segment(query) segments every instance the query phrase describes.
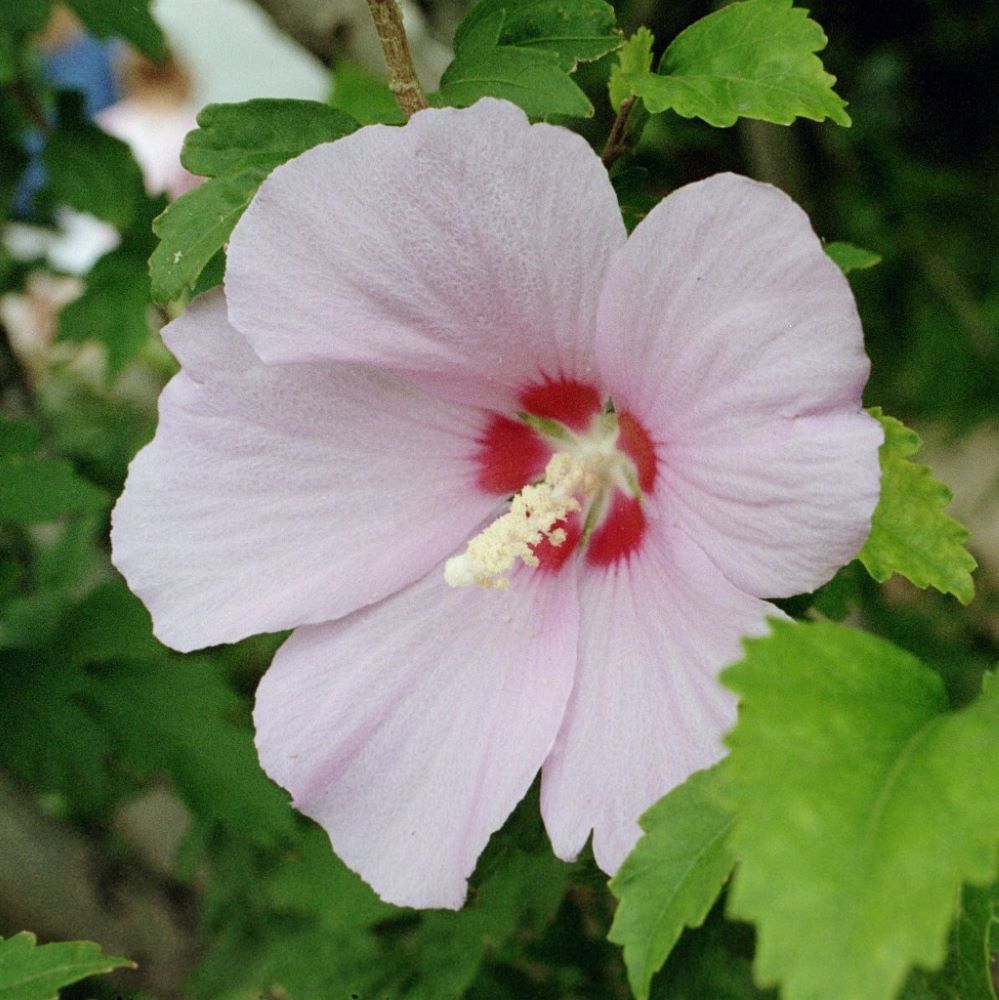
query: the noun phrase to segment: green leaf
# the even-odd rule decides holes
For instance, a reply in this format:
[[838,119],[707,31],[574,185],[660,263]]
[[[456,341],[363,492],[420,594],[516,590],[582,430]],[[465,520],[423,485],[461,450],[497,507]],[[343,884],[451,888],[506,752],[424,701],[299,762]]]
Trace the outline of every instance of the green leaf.
[[236,723],[243,705],[208,658],[199,656],[178,657],[171,654],[150,635],[148,613],[119,578],[102,585],[63,621],[61,637],[52,645],[66,661],[86,667],[89,713],[102,728],[117,760],[143,776],[166,771],[192,812],[203,821],[224,824],[263,844],[292,831],[293,816],[283,793],[265,778],[259,767],[249,726]]
[[113,747],[116,758],[145,777],[163,771],[169,774],[183,800],[202,822],[222,824],[261,844],[289,834],[294,818],[285,795],[265,778],[259,767],[249,726],[238,726],[229,720],[238,716],[241,704],[209,660],[198,656],[165,662],[162,654],[156,659],[138,659],[116,663],[98,673],[91,696],[94,701],[93,715],[107,734],[107,745]]
[[223,285],[226,262],[226,250],[222,247],[213,255],[205,265],[197,279],[191,287],[192,297],[197,297],[212,288]]
[[24,567],[18,553],[14,551],[7,545],[2,545],[0,549],[0,634],[2,636],[3,604],[17,589],[24,579],[25,575]]
[[665,52],[657,72],[619,72],[616,94],[620,97],[626,84],[631,93],[642,98],[649,112],[658,113],[670,109],[687,118],[697,117],[717,127],[731,126],[741,116],[787,125],[799,117],[820,121],[828,118],[841,125],[850,125],[844,102],[831,88],[836,79],[825,72],[816,53],[825,47],[827,40],[820,26],[809,18],[807,10],[792,7],[792,0],[747,0],[726,6],[694,23],[675,38]]
[[72,803],[73,811],[87,815],[101,814],[119,792],[108,772],[108,758],[111,751],[102,731],[83,706],[89,682],[83,670],[68,667],[59,657],[39,651],[31,654],[0,654],[0,715],[4,720],[4,735],[0,743],[0,760],[9,771],[41,792],[62,794]]
[[385,79],[368,72],[361,67],[347,60],[339,60],[333,70],[334,88],[331,105],[349,115],[362,125],[377,124],[401,125],[405,123],[406,118],[395,99]]
[[319,143],[332,141],[355,130],[359,124],[344,113],[317,102],[293,100],[256,100],[240,104],[207,106],[199,115],[199,129],[187,135],[182,157],[185,166],[193,172],[213,177],[174,202],[152,225],[161,242],[149,259],[153,299],[164,304],[177,298],[187,290],[199,287],[199,277],[211,262],[214,268],[231,232],[262,181],[275,167]]
[[0,414],[0,456],[17,455],[29,455],[36,449],[41,440],[41,430],[37,423],[31,420],[15,418]]
[[84,667],[117,659],[144,659],[159,660],[166,670],[172,669],[167,652],[151,633],[149,614],[141,603],[127,589],[119,578],[105,582],[93,591],[66,614],[61,624],[61,633],[55,645],[63,662],[71,666]]
[[151,295],[156,302],[164,303],[174,300],[194,285],[204,269],[226,243],[240,217],[271,168],[265,164],[249,165],[220,177],[209,180],[176,200],[154,221],[154,231],[161,241],[150,258]]
[[[516,850],[476,889],[461,913],[405,911],[380,902],[366,886],[331,855],[327,836],[313,829],[293,856],[283,858],[279,869],[262,879],[269,901],[278,905],[262,920],[243,905],[220,912],[221,932],[205,960],[200,962],[188,986],[192,1000],[229,1000],[260,995],[266,990],[294,997],[361,997],[433,1000],[470,995],[469,988],[490,959],[497,959],[514,948],[518,938],[534,939],[554,918],[565,891],[565,868],[549,852],[535,858]],[[367,933],[376,921],[379,925],[377,934]]]
[[654,39],[652,32],[647,27],[641,27],[621,47],[617,53],[617,60],[612,67],[609,80],[609,95],[611,104],[615,111],[619,111],[623,101],[635,95],[629,82],[629,77],[640,77],[651,72],[653,55],[652,50]]
[[145,197],[142,173],[127,145],[89,122],[79,119],[68,101],[60,114],[60,125],[47,140],[43,156],[52,195],[56,201],[66,204],[80,211],[90,213],[122,230],[127,229],[134,220]]
[[347,59],[340,59],[333,68],[333,95],[330,104],[363,125],[404,125],[407,121],[384,77],[377,76]]
[[0,27],[0,84],[5,84],[14,79],[17,70],[13,37]]
[[294,816],[285,796],[260,770],[244,704],[208,657],[173,655],[151,636],[148,613],[119,577],[106,582],[65,612],[48,646],[27,656],[9,657],[0,671],[0,716],[4,721],[4,737],[0,744],[0,758],[11,770],[43,791],[63,792],[80,811],[99,813],[141,779],[164,773],[199,823],[210,833],[221,827],[238,832],[242,842],[268,845],[287,837],[294,829]]
[[700,928],[686,930],[662,970],[653,980],[651,1000],[778,1000],[776,992],[755,986],[752,973],[752,959],[755,942],[752,927],[741,922],[725,920],[722,916],[724,901],[719,899]]
[[32,586],[12,593],[0,608],[0,649],[34,649],[45,646],[55,634],[67,607],[77,600],[80,588],[94,573],[99,537],[105,530],[103,509],[92,513],[68,519],[55,534],[47,530],[37,538],[33,560],[22,551],[18,560],[19,566],[28,571]]
[[212,855],[213,881],[206,906],[210,927],[219,931],[188,984],[190,1000],[240,1000],[270,992],[296,998],[361,996],[367,998],[437,1000],[454,997],[525,997],[534,992],[478,990],[482,978],[499,965],[518,966],[522,957],[536,965],[544,961],[533,947],[556,916],[565,894],[569,867],[554,858],[540,822],[536,784],[499,833],[493,836],[472,877],[468,901],[460,913],[399,909],[383,902],[332,854],[326,833],[311,823],[279,857],[267,860],[262,871],[246,871],[252,860],[242,848],[243,836]]
[[38,587],[27,593],[13,596],[0,607],[0,650],[11,649],[28,649],[44,644],[58,626],[59,618],[67,602],[63,588],[53,587],[44,588]]
[[20,0],[13,2],[0,4],[0,30],[9,31],[13,34],[22,34],[40,31],[48,21],[53,4],[53,0]]
[[614,25],[614,10],[602,0],[583,0],[569,5],[559,0],[482,0],[463,21],[455,35],[455,59],[442,76],[440,95],[447,104],[466,107],[485,95],[504,98],[518,104],[530,116],[538,119],[558,114],[576,117],[589,117],[594,112],[590,101],[569,76],[579,62],[592,61],[617,48],[621,42]]
[[933,476],[928,468],[908,460],[922,446],[919,436],[896,419],[883,414],[879,407],[868,411],[882,423],[886,438],[880,449],[881,473],[881,497],[874,514],[871,533],[859,555],[859,559],[873,578],[881,582],[898,572],[920,588],[931,586],[944,593],[951,593],[963,604],[969,603],[975,594],[971,573],[978,564],[964,546],[968,533],[964,526],[942,511],[952,498],[950,490]]
[[57,1000],[59,989],[92,975],[106,973],[121,967],[136,967],[130,960],[104,954],[96,943],[81,941],[37,945],[35,936],[27,931],[6,939],[0,939],[0,1000]]
[[411,945],[410,963],[415,967],[417,981],[405,994],[407,1000],[439,1000],[443,997],[462,997],[472,984],[489,951],[509,941],[518,930],[544,928],[554,917],[566,889],[566,867],[548,852],[534,856],[515,849],[505,853],[503,861],[477,888],[473,898],[461,912],[434,911],[425,914]]
[[932,974],[916,969],[902,994],[902,1000],[996,1000],[990,965],[991,952],[990,941],[995,928],[999,926],[999,883],[986,888],[971,886],[964,887],[956,918],[951,928],[947,958],[942,969]]
[[504,17],[503,11],[496,11],[491,17],[478,25],[442,76],[439,94],[447,104],[460,107],[469,106],[484,96],[503,98],[517,104],[532,118],[542,118],[556,114],[577,117],[590,117],[593,113],[592,103],[561,67],[555,53],[497,45]]
[[155,61],[166,57],[166,45],[163,33],[152,17],[149,10],[150,0],[79,0],[65,0],[92,34],[102,37],[119,37],[128,41]]
[[913,963],[935,968],[944,961],[948,928],[961,884],[987,884],[995,878],[999,832],[999,804],[991,762],[999,760],[999,683],[989,675],[979,699],[960,711],[950,713],[940,677],[909,654],[883,640],[828,623],[799,624],[775,620],[772,637],[746,641],[746,659],[722,673],[722,681],[741,696],[740,720],[727,739],[732,751],[725,768],[724,794],[736,817],[729,845],[739,860],[729,896],[729,913],[757,924],[756,976],[762,984],[780,983],[784,1000],[891,1000]]
[[858,605],[862,599],[862,584],[867,577],[861,564],[856,559],[838,570],[835,576],[811,595],[811,606],[822,615],[831,620],[839,622],[846,618],[852,608]]
[[258,99],[242,103],[207,105],[197,116],[198,128],[187,135],[181,155],[182,164],[191,172],[202,176],[215,177],[241,169],[249,163],[274,167],[317,145],[335,140],[356,130],[359,122],[345,113],[320,102],[288,99]]
[[317,826],[310,826],[292,853],[282,859],[282,864],[264,884],[268,899],[275,911],[305,916],[318,915],[323,926],[329,931],[346,933],[369,927],[398,915],[398,909],[380,900],[373,890],[339,860],[333,852],[327,834]]
[[375,937],[366,934],[338,935],[319,925],[270,919],[263,927],[255,926],[243,910],[231,914],[185,984],[185,996],[193,1000],[255,1000],[266,997],[311,998],[366,998],[390,1000],[394,994],[377,990],[383,980],[384,957],[378,951]]
[[78,475],[70,462],[62,459],[18,455],[0,456],[0,521],[15,524],[31,524],[52,520],[71,512],[101,509],[107,502],[107,495],[100,489]]
[[[21,148],[22,138],[21,118],[25,115],[8,88],[0,88],[0,145],[3,149],[3,154],[0,158],[0,213],[6,216],[11,202],[20,187],[22,176],[30,161],[26,152]],[[0,253],[0,280],[4,291],[11,290],[11,278],[14,267],[9,253],[5,247]]]
[[824,249],[826,253],[840,268],[845,275],[856,270],[865,270],[877,265],[882,261],[881,255],[847,242],[834,241],[825,244]]
[[608,938],[623,947],[632,991],[640,998],[648,997],[652,976],[660,969],[685,928],[699,926],[707,916],[735,862],[726,844],[733,816],[715,803],[714,796],[719,772],[715,769],[695,774],[653,806],[639,819],[645,833],[609,885],[620,901]]
[[[615,27],[615,10],[603,0],[574,0],[570,3],[560,0],[480,0],[462,22],[455,33],[454,45],[456,52],[470,44],[474,49],[480,44],[477,35],[481,30],[483,39],[494,39],[493,44],[537,50],[555,54],[561,69],[567,73],[573,71],[578,63],[594,61],[621,46],[621,38]],[[494,36],[493,25],[501,13],[499,36]]]
[[59,315],[57,336],[59,340],[77,342],[96,340],[102,343],[107,351],[109,373],[113,378],[137,354],[149,336],[149,277],[147,265],[142,258],[126,250],[116,250],[102,257],[89,272],[83,294],[63,309]]

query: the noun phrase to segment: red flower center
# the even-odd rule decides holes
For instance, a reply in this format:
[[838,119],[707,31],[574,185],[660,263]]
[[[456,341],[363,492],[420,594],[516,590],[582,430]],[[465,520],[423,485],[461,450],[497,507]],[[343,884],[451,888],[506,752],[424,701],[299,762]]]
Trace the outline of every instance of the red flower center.
[[589,565],[612,566],[639,548],[647,526],[643,499],[654,491],[657,477],[657,459],[653,442],[640,421],[628,411],[614,411],[593,385],[567,378],[545,379],[529,386],[518,395],[522,409],[516,416],[492,415],[477,442],[479,446],[475,456],[478,466],[477,485],[487,493],[506,495],[518,493],[525,485],[542,479],[547,462],[555,452],[566,451],[584,458],[588,450],[605,449],[609,426],[615,428],[610,464],[624,473],[610,478],[584,502],[583,510],[556,525],[564,530],[567,538],[557,547],[546,538],[533,548],[543,570],[557,571],[575,551],[580,551]]

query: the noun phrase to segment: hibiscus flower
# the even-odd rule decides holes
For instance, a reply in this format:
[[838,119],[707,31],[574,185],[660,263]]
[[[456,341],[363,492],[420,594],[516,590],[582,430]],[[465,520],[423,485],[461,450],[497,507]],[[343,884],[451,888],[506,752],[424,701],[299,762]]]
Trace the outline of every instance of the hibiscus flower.
[[541,771],[541,809],[556,855],[571,860],[591,837],[596,862],[613,873],[640,833],[636,817],[668,790],[718,759],[736,706],[715,675],[740,654],[740,637],[765,632],[772,599],[815,589],[861,548],[878,495],[880,429],[859,407],[868,366],[853,297],[799,209],[777,189],[734,175],[716,176],[673,192],[627,237],[607,174],[587,143],[567,129],[529,122],[509,103],[485,99],[469,109],[423,110],[401,128],[371,126],[282,165],[265,181],[231,238],[224,291],[202,296],[163,333],[183,368],[163,393],[156,439],[136,457],[114,516],[114,561],[150,609],[159,638],[181,651],[295,626],[259,686],[255,714],[260,762],[302,811],[324,825],[338,854],[388,901],[415,906],[459,907],[478,855]]

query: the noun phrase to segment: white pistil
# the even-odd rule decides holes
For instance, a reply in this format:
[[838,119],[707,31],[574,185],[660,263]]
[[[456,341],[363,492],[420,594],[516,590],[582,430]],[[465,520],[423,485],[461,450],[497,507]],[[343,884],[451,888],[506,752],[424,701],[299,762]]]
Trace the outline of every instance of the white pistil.
[[563,544],[566,538],[565,531],[553,526],[571,513],[581,509],[577,495],[591,493],[599,483],[599,476],[587,463],[564,452],[558,452],[549,460],[542,483],[525,486],[513,499],[510,510],[501,516],[470,541],[464,553],[449,559],[445,565],[444,580],[452,587],[480,586],[489,589],[504,589],[509,586],[508,574],[518,558],[527,566],[536,567],[539,560],[532,549],[546,537],[554,547]]

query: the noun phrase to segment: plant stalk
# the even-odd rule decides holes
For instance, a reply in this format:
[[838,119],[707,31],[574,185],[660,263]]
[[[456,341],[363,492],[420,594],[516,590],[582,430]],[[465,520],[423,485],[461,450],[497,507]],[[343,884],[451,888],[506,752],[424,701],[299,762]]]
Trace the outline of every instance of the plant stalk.
[[417,77],[406,37],[399,6],[397,0],[367,0],[382,48],[389,74],[389,86],[400,108],[407,117],[428,107],[427,102]]
[[622,102],[601,155],[601,159],[605,167],[609,170],[618,159],[630,151],[633,136],[629,127],[631,113],[637,99],[633,96],[627,98]]

